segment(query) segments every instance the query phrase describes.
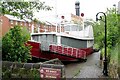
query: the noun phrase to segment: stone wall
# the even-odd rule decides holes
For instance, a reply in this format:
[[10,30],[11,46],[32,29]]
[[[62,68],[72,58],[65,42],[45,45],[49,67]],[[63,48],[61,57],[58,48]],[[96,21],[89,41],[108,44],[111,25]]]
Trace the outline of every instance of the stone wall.
[[64,65],[61,63],[62,62],[57,59],[53,59],[53,60],[46,61],[42,63],[41,62],[39,63],[20,63],[16,62],[2,61],[2,79],[5,80],[3,79],[7,80],[5,79],[10,80],[12,80],[14,78],[27,79],[34,80],[38,79],[38,80],[42,78],[42,76],[41,78],[42,73],[40,73],[40,71],[42,68],[50,70],[54,70],[52,69],[57,70],[59,69],[60,71],[60,76],[61,78],[65,78],[65,72]]

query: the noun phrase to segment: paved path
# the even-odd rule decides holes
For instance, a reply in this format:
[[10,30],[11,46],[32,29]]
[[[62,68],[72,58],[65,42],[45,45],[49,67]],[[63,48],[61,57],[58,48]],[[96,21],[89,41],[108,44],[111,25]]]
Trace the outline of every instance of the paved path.
[[69,78],[104,78],[102,72],[102,68],[100,68],[100,53],[98,52],[96,52],[92,54],[87,57],[87,61],[86,62],[82,62],[81,64],[81,62],[69,64],[70,65],[65,66],[66,68],[66,77]]
[[88,56],[87,61],[88,62],[83,63],[82,67],[80,69],[80,73],[79,73],[74,77],[77,78],[100,78],[98,77],[102,76],[102,69],[101,69],[99,64],[100,62],[99,58],[100,60],[100,55],[97,51],[96,53],[94,53]]

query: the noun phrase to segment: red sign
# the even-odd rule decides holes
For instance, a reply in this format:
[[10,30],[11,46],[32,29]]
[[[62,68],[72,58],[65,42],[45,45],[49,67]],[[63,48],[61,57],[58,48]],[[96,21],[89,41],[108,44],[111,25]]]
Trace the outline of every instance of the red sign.
[[49,68],[40,68],[40,77],[43,78],[61,78],[61,69],[57,69]]

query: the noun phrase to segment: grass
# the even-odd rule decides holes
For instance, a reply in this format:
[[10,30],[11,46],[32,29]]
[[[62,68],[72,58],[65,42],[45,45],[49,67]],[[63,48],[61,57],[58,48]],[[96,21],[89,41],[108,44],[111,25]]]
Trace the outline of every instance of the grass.
[[120,44],[118,44],[119,45],[118,48],[117,52],[118,50],[117,54],[118,52],[118,64],[120,67],[120,53],[119,48],[120,50]]
[[118,55],[118,44],[117,46],[112,49],[114,50],[111,50],[111,54],[110,61],[111,65],[113,63],[118,64],[118,63],[120,60],[119,56]]

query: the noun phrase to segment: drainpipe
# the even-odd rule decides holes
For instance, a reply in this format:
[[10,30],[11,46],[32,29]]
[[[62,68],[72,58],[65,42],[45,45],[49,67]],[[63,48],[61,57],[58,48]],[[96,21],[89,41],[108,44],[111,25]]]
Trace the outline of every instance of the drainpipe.
[[38,24],[38,34],[40,31],[40,24]]
[[32,23],[32,33],[34,33],[34,25]]
[[57,32],[58,20],[57,9],[57,0],[55,0],[55,13],[56,17],[55,15],[56,21],[56,34]]
[[33,32],[34,34],[34,26],[33,23],[31,27],[32,27],[31,38],[31,40],[33,40],[32,35]]
[[60,24],[60,34],[61,32],[61,22]]
[[61,36],[59,35],[57,35],[57,45],[61,45]]
[[57,16],[56,14],[56,34],[57,32],[57,28],[58,24],[57,19],[58,21]]
[[[85,37],[85,27],[84,27],[84,19],[83,16],[82,16],[82,30],[83,30],[83,36]],[[81,14],[82,15],[82,14]]]

